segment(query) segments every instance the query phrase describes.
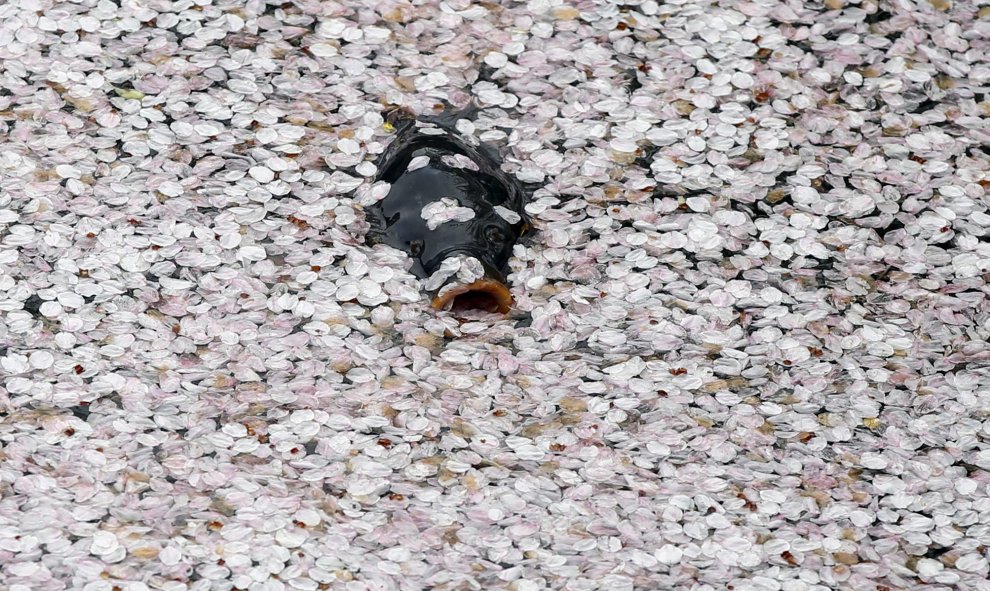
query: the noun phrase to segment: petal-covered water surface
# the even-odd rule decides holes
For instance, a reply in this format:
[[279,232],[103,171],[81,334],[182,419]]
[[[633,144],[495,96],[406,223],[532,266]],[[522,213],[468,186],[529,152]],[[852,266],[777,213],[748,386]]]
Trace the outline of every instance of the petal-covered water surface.
[[990,8],[968,0],[532,0],[513,2],[454,0],[1,0],[0,5],[0,588],[4,591],[656,591],[986,590],[990,567],[990,196]]

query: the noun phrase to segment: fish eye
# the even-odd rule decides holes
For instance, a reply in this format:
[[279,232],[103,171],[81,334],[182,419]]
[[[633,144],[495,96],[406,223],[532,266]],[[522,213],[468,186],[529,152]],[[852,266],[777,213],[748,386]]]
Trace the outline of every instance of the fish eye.
[[424,247],[424,242],[421,240],[413,240],[409,242],[409,250],[412,255],[417,257],[421,255],[423,251]]
[[502,229],[496,226],[488,226],[484,233],[486,241],[492,244],[500,244],[505,242],[506,238],[505,234]]

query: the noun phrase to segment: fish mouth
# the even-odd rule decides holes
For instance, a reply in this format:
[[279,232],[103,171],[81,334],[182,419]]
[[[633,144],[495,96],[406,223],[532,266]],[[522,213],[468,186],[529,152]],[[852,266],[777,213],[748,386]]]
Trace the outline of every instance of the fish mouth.
[[486,277],[465,285],[448,285],[432,300],[432,307],[437,310],[479,310],[504,314],[509,312],[513,303],[513,299],[507,286],[499,280],[490,277]]

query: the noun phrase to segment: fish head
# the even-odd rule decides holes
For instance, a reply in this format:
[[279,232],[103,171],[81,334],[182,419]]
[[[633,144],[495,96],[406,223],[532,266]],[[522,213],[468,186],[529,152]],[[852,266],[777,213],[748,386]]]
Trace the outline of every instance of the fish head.
[[[527,228],[523,210],[523,192],[519,184],[505,174],[488,153],[470,146],[450,135],[414,135],[402,138],[390,147],[380,166],[379,179],[390,183],[389,194],[367,211],[375,242],[382,242],[406,252],[413,261],[410,271],[424,280],[430,278],[450,259],[477,259],[483,272],[473,281],[441,285],[432,303],[436,308],[467,307],[507,312],[512,302],[503,272],[511,256],[515,243]],[[460,209],[454,217],[432,219],[427,211],[436,205]]]

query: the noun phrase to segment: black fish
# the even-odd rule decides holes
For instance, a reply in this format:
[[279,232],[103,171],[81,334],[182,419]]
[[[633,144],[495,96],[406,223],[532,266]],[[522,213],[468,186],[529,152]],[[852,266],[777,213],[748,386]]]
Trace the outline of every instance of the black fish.
[[[397,137],[378,161],[378,180],[390,183],[389,193],[384,199],[367,208],[366,214],[371,227],[367,239],[370,244],[383,243],[406,252],[414,261],[410,271],[422,279],[432,277],[446,260],[460,256],[473,257],[481,263],[479,277],[469,283],[450,282],[436,290],[432,304],[437,310],[452,307],[482,309],[504,313],[509,311],[512,301],[503,273],[517,240],[529,228],[523,208],[525,193],[520,183],[500,170],[498,152],[487,146],[474,147],[459,137],[452,125],[459,119],[468,117],[476,111],[469,109],[452,115],[420,119],[426,126],[417,125],[417,120],[407,118],[396,121]],[[432,227],[424,217],[430,211],[452,207],[458,207],[459,217],[438,224],[435,218]],[[419,166],[409,171],[412,162]]]

